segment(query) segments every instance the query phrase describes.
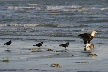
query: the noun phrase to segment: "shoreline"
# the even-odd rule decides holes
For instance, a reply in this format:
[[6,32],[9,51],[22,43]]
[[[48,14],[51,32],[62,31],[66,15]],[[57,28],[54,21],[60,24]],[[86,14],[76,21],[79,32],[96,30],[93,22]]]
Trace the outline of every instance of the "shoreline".
[[[1,46],[0,51],[0,60],[2,60],[6,58],[7,57],[9,58],[9,62],[0,62],[1,66],[0,67],[0,71],[16,71],[14,72],[22,71],[26,72],[27,71],[42,71],[40,72],[49,71],[55,72],[62,71],[66,71],[68,70],[69,72],[74,71],[106,71],[108,70],[106,67],[108,66],[108,64],[105,63],[108,62],[106,56],[108,55],[107,52],[107,44],[95,44],[95,49],[91,52],[98,55],[99,56],[94,57],[89,57],[88,54],[90,53],[83,53],[84,44],[81,43],[77,44],[73,43],[75,42],[70,42],[70,44],[68,48],[67,47],[68,51],[66,52],[54,52],[57,50],[64,50],[65,48],[57,46],[60,45],[56,42],[48,42],[44,43],[42,47],[40,48],[40,52],[33,52],[29,49],[35,48],[38,49],[38,47],[31,46],[35,43],[39,43],[35,41],[29,41],[13,40],[11,45],[9,46],[8,47],[10,47],[11,52],[3,51],[7,48],[7,46],[3,46],[4,41],[5,43],[7,40],[7,39],[5,40],[0,40],[2,43],[0,43]],[[54,63],[57,63],[64,67],[60,68],[57,68],[49,66]],[[50,48],[54,50],[55,51],[47,51],[48,48]],[[62,43],[64,43],[63,41]],[[86,66],[86,70],[85,68]],[[97,66],[99,67],[96,67]]]

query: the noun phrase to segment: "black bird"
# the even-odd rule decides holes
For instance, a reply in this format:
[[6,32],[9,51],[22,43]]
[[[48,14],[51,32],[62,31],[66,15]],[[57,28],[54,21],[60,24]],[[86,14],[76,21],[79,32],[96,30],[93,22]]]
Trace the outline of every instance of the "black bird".
[[43,42],[41,42],[35,45],[32,46],[38,46],[38,47],[42,46]]
[[13,42],[11,40],[5,43],[3,44],[5,45],[9,45]]
[[65,43],[67,44],[60,44],[59,46],[65,47],[65,50],[67,46],[68,47],[69,46],[69,42]]
[[86,33],[77,35],[80,37],[84,40],[84,44],[90,43],[90,42],[94,37],[94,36],[97,32],[96,31],[92,31],[92,33],[90,34]]
[[[12,42],[11,40],[5,43],[3,44],[9,46]],[[7,50],[4,51],[9,51],[10,52],[9,48],[7,48]]]

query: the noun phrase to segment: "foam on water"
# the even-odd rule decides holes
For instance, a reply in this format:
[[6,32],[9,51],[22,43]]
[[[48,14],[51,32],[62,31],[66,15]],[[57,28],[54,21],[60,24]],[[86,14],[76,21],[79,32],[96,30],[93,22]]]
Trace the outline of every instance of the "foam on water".
[[77,37],[77,35],[82,33],[87,32],[89,33],[93,31],[91,30],[95,30],[99,33],[96,35],[96,37],[107,38],[107,33],[108,31],[107,26],[106,24],[100,25],[102,24],[98,25],[100,24],[91,24],[93,25],[85,24],[0,24],[0,28],[1,26],[0,30],[1,34],[0,34],[1,36],[6,35],[7,35],[7,36],[11,34],[11,36],[57,36],[55,37],[59,36],[60,38],[60,36],[64,37],[62,36],[67,37],[65,36],[70,37]]

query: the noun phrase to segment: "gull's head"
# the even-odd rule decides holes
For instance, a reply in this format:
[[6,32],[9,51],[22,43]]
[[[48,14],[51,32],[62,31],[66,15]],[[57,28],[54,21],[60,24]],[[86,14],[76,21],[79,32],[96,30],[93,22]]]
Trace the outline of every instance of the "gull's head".
[[91,44],[86,44],[86,48],[89,48]]
[[90,45],[92,44],[86,44],[86,50],[89,51],[91,50]]
[[91,48],[89,49],[94,48],[94,44],[86,44],[86,48]]

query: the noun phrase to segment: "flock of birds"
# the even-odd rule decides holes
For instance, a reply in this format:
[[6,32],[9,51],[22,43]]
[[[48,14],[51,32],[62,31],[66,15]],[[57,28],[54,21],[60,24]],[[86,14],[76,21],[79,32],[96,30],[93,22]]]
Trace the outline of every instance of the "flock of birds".
[[[94,44],[91,44],[90,42],[94,37],[94,36],[97,32],[96,31],[92,31],[92,33],[91,34],[87,33],[79,34],[78,36],[82,39],[83,39],[85,46],[84,51],[89,51],[93,49],[94,48]],[[60,44],[59,46],[61,46],[65,48],[65,50],[67,46],[68,47],[69,46],[69,42],[68,42],[64,44]],[[34,46],[41,47],[43,43],[44,42],[40,42],[40,43],[33,45]],[[5,43],[3,44],[5,45],[9,45],[13,42],[11,40]]]

